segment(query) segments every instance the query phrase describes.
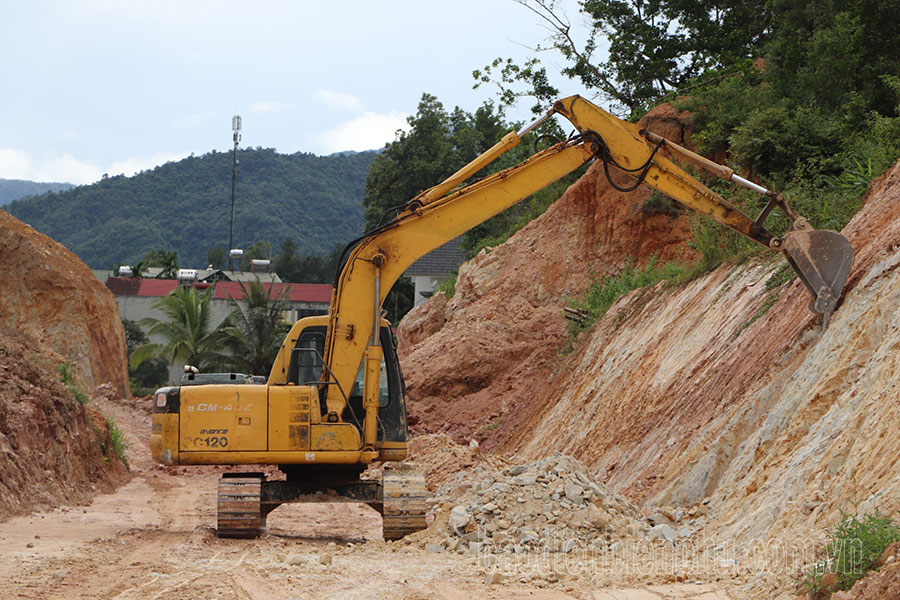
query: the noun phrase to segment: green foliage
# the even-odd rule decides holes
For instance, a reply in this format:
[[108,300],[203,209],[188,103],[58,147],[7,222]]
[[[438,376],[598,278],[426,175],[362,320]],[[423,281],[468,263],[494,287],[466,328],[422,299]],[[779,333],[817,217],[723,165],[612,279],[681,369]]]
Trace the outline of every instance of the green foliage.
[[679,217],[679,212],[675,202],[660,192],[655,191],[641,204],[641,210],[643,214],[650,216],[660,214],[664,214],[674,218]]
[[[767,313],[775,304],[781,296],[781,290],[777,290],[769,293],[756,313],[744,323],[741,326],[734,334],[733,339],[738,337],[743,331],[749,327],[756,321]],[[767,280],[767,288],[769,282]]]
[[391,289],[383,302],[383,309],[386,313],[386,319],[394,325],[398,324],[404,315],[411,310],[414,304],[415,285],[410,277],[400,277]]
[[135,368],[130,365],[131,355],[135,349],[150,342],[137,322],[127,319],[122,319],[125,334],[127,357],[129,361],[129,372],[130,386],[133,393],[137,395],[146,395],[165,384],[168,376],[168,369],[165,361],[158,358],[153,358],[145,360]]
[[71,395],[82,405],[86,405],[89,401],[88,395],[82,390],[80,385],[75,380],[71,363],[66,362],[58,365],[57,370],[60,376],[60,381]]
[[245,285],[242,281],[240,284],[244,297],[241,302],[231,297],[232,312],[214,333],[218,346],[224,351],[222,360],[228,370],[256,375],[268,375],[286,332],[280,328],[283,312],[286,308],[289,292],[289,286],[282,287],[280,292],[273,292],[274,286],[265,287],[257,280]]
[[385,146],[384,150],[373,160],[366,180],[363,201],[367,231],[377,226],[387,211],[406,205],[420,192],[437,184],[492,146],[508,131],[508,126],[490,104],[485,104],[470,114],[458,108],[449,114],[435,96],[423,94],[416,115],[408,118],[409,132],[399,132],[396,140]]
[[30,196],[38,195],[50,192],[58,192],[73,188],[73,184],[65,183],[37,182],[22,180],[4,179],[0,178],[0,207],[14,200]]
[[142,319],[140,323],[149,336],[159,335],[165,339],[165,343],[146,343],[133,350],[129,361],[131,368],[136,369],[147,359],[156,358],[164,360],[167,364],[182,363],[192,365],[204,372],[213,369],[219,362],[217,341],[210,326],[211,318],[211,308],[210,303],[213,288],[209,288],[201,293],[195,287],[179,286],[171,294],[155,301],[152,306],[165,315],[163,319],[149,318]]
[[[111,418],[107,417],[107,421],[110,439],[110,446],[109,450],[124,464],[126,468],[130,468],[127,456],[127,452],[130,445],[124,434],[118,427],[115,421]],[[106,450],[101,444],[101,448],[105,455]]]
[[570,301],[570,305],[574,308],[587,311],[588,317],[578,322],[570,322],[570,334],[575,335],[589,328],[606,313],[616,300],[634,290],[652,286],[662,281],[675,279],[683,274],[684,268],[676,263],[671,262],[660,265],[657,258],[653,256],[643,268],[636,268],[630,261],[617,275],[608,277],[593,277],[587,292],[581,299]]
[[496,430],[499,426],[501,422],[502,418],[497,418],[496,420],[489,423],[480,428],[480,432],[486,433],[492,431]]
[[[541,18],[551,31],[551,47],[566,59],[562,72],[636,118],[660,100],[674,100],[678,108],[693,111],[693,141],[702,153],[724,152],[737,171],[783,192],[795,209],[817,228],[841,230],[858,209],[869,182],[900,157],[900,31],[893,25],[900,20],[900,3],[826,1],[800,4],[791,0],[714,1],[676,0],[585,0],[580,13],[590,21],[587,41],[578,44],[569,24],[549,0],[519,0]],[[475,73],[476,87],[491,82],[499,86],[501,107],[529,94],[548,104],[556,90],[546,85],[546,69],[534,58],[520,65],[500,59]],[[706,272],[728,258],[741,260],[759,251],[722,226],[700,221],[694,224],[695,244],[703,257],[685,276]],[[742,195],[718,188],[720,192],[755,217],[761,208]],[[777,235],[787,230],[788,220],[776,212],[765,223]],[[598,58],[604,36],[609,43],[607,56]]]
[[273,260],[273,269],[283,281],[298,283],[332,283],[343,246],[339,244],[334,246],[329,254],[322,256],[315,255],[299,256],[298,248],[293,239],[287,239],[282,244],[279,252]]
[[900,541],[900,526],[888,516],[877,511],[862,516],[842,514],[842,520],[828,532],[828,543],[826,547],[826,559],[818,563],[804,575],[801,583],[811,593],[820,592],[820,582],[823,574],[831,572],[837,574],[840,590],[848,590],[860,579],[875,568],[875,562],[890,544]]
[[241,269],[246,272],[251,271],[251,260],[267,259],[271,259],[271,245],[269,242],[260,240],[254,243],[244,249],[244,253],[241,259]]
[[789,263],[784,262],[769,278],[766,282],[766,289],[771,290],[778,289],[788,282],[794,279],[797,275]]
[[162,279],[176,279],[179,268],[177,252],[154,248],[145,253],[137,264],[147,267],[154,267],[162,269],[155,278]]
[[[416,115],[408,119],[410,130],[399,134],[373,161],[366,183],[364,200],[367,229],[371,229],[391,218],[421,192],[438,184],[497,143],[515,124],[506,123],[491,104],[485,104],[471,114],[458,108],[448,113],[434,95],[423,94]],[[472,256],[485,246],[501,243],[532,219],[543,212],[577,177],[576,172],[479,225],[464,234],[462,245]],[[401,279],[393,287],[384,303],[390,320],[395,323],[413,306],[413,287],[411,282]],[[534,153],[532,144],[525,143],[503,155],[473,177],[482,177],[519,163]],[[541,132],[559,133],[552,123]]]
[[[638,117],[663,97],[705,81],[719,79],[756,56],[769,34],[772,16],[769,0],[657,0],[650,2],[639,0],[587,0],[581,3],[582,17],[590,23],[584,43],[577,42],[570,23],[551,0],[519,0],[542,19],[550,32],[549,47],[536,47],[537,52],[553,50],[564,58],[562,74],[599,93],[605,101],[622,108],[633,117]],[[533,96],[545,105],[559,94],[550,84],[545,68],[533,57],[520,66],[509,60],[498,59],[483,69],[474,72],[476,87],[492,81],[499,86],[501,103],[508,104],[523,96]]]
[[[498,86],[498,96],[500,108],[504,109],[515,104],[521,97],[533,97],[536,101],[530,110],[536,114],[543,113],[548,105],[559,97],[559,90],[549,83],[549,77],[545,68],[537,58],[528,59],[521,65],[515,63],[510,59],[497,58],[489,65],[473,71],[474,85],[475,89],[492,82]],[[518,84],[524,84],[524,90],[517,90]]]
[[207,250],[207,262],[210,267],[214,269],[222,269],[228,267],[228,250],[223,246],[215,246]]
[[451,276],[441,281],[438,286],[438,291],[444,293],[445,297],[449,299],[455,294],[455,289],[458,276],[458,271],[454,271]]
[[[118,176],[68,190],[12,202],[7,208],[10,213],[68,247],[89,265],[99,269],[118,262],[133,265],[149,250],[160,248],[177,252],[182,264],[201,268],[212,262],[207,250],[226,245],[229,237],[232,154],[213,151],[207,154],[169,163],[130,177]],[[376,153],[368,152],[320,157],[305,153],[277,154],[273,149],[240,149],[236,197],[235,244],[243,248],[259,240],[277,247],[288,238],[294,239],[301,254],[320,255],[360,234],[364,222],[360,202],[367,171]]]

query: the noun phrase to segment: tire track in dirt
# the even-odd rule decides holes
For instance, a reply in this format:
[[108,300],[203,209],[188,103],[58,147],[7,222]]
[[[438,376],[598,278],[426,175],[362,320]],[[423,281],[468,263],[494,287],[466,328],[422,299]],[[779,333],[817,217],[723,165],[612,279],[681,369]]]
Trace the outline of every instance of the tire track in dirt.
[[597,598],[602,600],[725,599],[709,586],[670,586],[664,590],[638,590],[598,591],[590,580],[530,585],[508,576],[502,584],[485,584],[485,568],[479,567],[473,554],[431,553],[410,544],[382,542],[380,516],[364,504],[303,504],[282,506],[269,515],[268,533],[257,540],[218,539],[214,533],[216,480],[223,468],[167,468],[153,465],[146,447],[150,415],[133,407],[99,400],[99,408],[112,417],[129,441],[133,480],[112,494],[97,497],[89,506],[63,508],[0,523],[0,576],[3,598],[22,600],[171,600],[287,600],[319,598],[422,600],[427,599],[468,600],[472,598],[556,600]]

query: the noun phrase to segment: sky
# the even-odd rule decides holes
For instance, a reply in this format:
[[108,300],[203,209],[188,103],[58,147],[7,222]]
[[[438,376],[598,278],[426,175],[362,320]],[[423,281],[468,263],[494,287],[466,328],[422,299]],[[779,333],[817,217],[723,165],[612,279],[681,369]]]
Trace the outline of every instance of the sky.
[[[240,2],[228,0],[0,0],[0,178],[87,184],[104,175],[130,174],[194,154],[232,150],[232,115],[242,115],[241,147],[274,148],[281,153],[308,152],[325,155],[338,151],[376,149],[391,141],[415,109],[423,93],[434,94],[449,110],[456,106],[471,111],[496,94],[492,85],[473,90],[472,72],[498,57],[527,58],[549,35],[539,17],[513,0],[408,1],[404,0],[345,0],[326,2],[271,0]],[[575,26],[579,19],[576,0],[558,0]],[[565,95],[584,92],[572,83],[556,82]],[[515,117],[528,121],[530,103],[525,102]],[[550,69],[561,62],[555,55],[541,55]]]

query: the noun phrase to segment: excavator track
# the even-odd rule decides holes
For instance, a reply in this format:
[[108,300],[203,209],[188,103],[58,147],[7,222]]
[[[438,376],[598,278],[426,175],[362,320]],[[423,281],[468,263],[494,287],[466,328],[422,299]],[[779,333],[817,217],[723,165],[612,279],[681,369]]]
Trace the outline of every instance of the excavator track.
[[422,475],[411,473],[386,473],[383,477],[383,536],[385,540],[395,540],[400,539],[409,534],[426,528],[426,506],[425,502],[427,491],[425,484],[425,479]]
[[217,500],[217,533],[218,537],[239,538],[250,538],[257,537],[265,532],[266,517],[262,510],[261,499],[262,487],[265,477],[262,473],[237,473],[225,475],[219,480]]

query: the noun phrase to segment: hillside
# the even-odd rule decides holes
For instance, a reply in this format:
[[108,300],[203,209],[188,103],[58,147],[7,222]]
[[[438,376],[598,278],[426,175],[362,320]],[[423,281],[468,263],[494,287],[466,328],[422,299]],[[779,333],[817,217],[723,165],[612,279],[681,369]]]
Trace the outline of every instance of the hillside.
[[[88,402],[88,396],[98,387],[121,399],[129,395],[124,333],[114,297],[70,251],[8,215],[0,211],[0,254],[3,258],[6,280],[0,300],[0,518],[66,503],[87,501],[99,491],[107,490],[127,480],[127,471],[112,452],[112,425]],[[72,379],[65,384],[64,372]]]
[[[182,266],[206,266],[208,249],[228,246],[231,199],[232,153],[214,152],[169,163],[131,177],[117,176],[71,190],[15,201],[5,207],[10,213],[69,248],[92,268],[107,268],[116,263],[134,263],[149,249],[176,250]],[[259,148],[239,151],[235,215],[235,246],[245,248],[258,241],[268,241],[276,252],[283,240],[294,239],[300,254],[324,254],[361,233],[363,221],[360,201],[368,167],[375,152],[323,157],[301,153],[286,155]]]
[[[646,515],[682,512],[703,515],[689,531],[693,548],[730,548],[729,572],[713,571],[731,581],[735,598],[792,598],[793,580],[824,549],[825,531],[840,519],[842,512],[895,514],[898,509],[897,380],[900,220],[900,162],[871,185],[862,210],[844,230],[857,254],[842,304],[826,332],[807,309],[808,294],[797,280],[770,289],[767,283],[783,261],[777,255],[741,265],[727,264],[681,287],[656,286],[621,297],[595,327],[579,336],[568,354],[562,308],[585,287],[589,272],[612,273],[631,256],[646,257],[651,244],[661,256],[678,253],[677,218],[668,227],[640,215],[640,198],[611,191],[595,166],[541,217],[498,248],[477,257],[462,267],[453,298],[437,296],[409,315],[400,328],[404,367],[416,429],[426,432],[448,432],[464,443],[474,436],[486,450],[532,460],[562,452],[585,462],[600,480],[638,504]],[[760,544],[780,544],[777,550],[760,556]]]
[[42,194],[48,192],[58,192],[70,189],[75,186],[68,183],[46,182],[39,182],[23,180],[5,179],[0,178],[0,206],[7,204],[12,201],[29,196]]

